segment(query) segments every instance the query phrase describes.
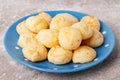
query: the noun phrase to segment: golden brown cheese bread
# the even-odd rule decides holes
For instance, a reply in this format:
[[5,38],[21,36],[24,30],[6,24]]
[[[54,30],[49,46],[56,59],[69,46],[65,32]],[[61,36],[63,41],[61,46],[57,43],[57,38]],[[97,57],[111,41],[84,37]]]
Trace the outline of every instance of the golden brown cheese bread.
[[27,34],[21,34],[19,37],[17,44],[22,48],[24,48],[26,46],[30,46],[36,44],[37,44],[35,37],[34,39],[35,35]]
[[94,48],[97,47],[99,47],[101,44],[102,46],[102,44],[104,41],[104,37],[103,36],[98,30],[94,29],[93,28],[93,32],[94,32],[92,36],[93,37],[88,38],[90,39],[84,40],[83,39],[82,44],[84,44]]
[[93,60],[96,56],[96,52],[93,48],[86,46],[80,46],[79,48],[74,51],[72,61],[73,59],[73,63],[87,63]]
[[36,38],[39,42],[39,43],[44,45],[45,46],[49,48],[53,47],[59,44],[58,41],[58,31],[57,31],[53,29],[43,29],[45,30],[41,30],[37,35]]
[[77,29],[69,27],[65,27],[61,28],[59,33],[58,38],[60,46],[61,46],[66,49],[73,50],[79,47],[81,43],[82,37],[80,31]]
[[25,22],[27,21],[23,21],[17,25],[16,30],[19,35],[22,34],[35,34],[33,33],[25,26]]
[[86,16],[82,18],[80,22],[86,23],[87,24],[93,28],[99,30],[100,30],[100,24],[98,19],[96,18],[98,17],[92,16]]
[[60,28],[64,27],[68,27],[72,25],[77,22],[78,22],[77,18],[76,18],[73,16],[67,13],[63,13],[61,14],[57,14],[52,20],[50,25],[50,29],[55,29],[59,31],[60,29]]
[[41,30],[43,29],[47,29],[49,26],[48,22],[43,18],[38,16],[32,16],[26,19],[26,27],[31,31],[35,33],[37,33]]
[[[103,35],[99,32],[100,28],[100,24],[98,19],[94,16],[86,16],[82,18],[80,22],[78,22],[78,19],[70,14],[66,13],[57,14],[56,16],[52,18],[48,13],[42,12],[35,16],[32,16],[23,21],[17,25],[16,30],[20,36],[19,35],[18,43],[17,43],[22,49],[22,50],[24,57],[33,62],[43,61],[44,60],[48,59],[48,61],[54,64],[64,64],[69,63],[72,59],[73,63],[86,63],[90,62],[95,59],[96,55],[96,51],[93,48],[96,47],[97,47],[103,44],[104,39]],[[47,48],[50,48],[49,52],[47,52]],[[81,46],[81,42],[82,44],[84,46]],[[92,48],[90,47],[94,47]]]
[[72,57],[72,51],[70,50],[65,49],[59,46],[54,46],[56,47],[52,47],[48,53],[48,58],[49,62],[56,64],[65,64],[71,61]]
[[93,34],[93,31],[91,27],[85,23],[81,22],[77,22],[79,23],[76,23],[71,26],[72,28],[76,28],[76,29],[80,30],[82,37],[83,40],[90,38]]
[[48,14],[44,12],[41,12],[37,15],[43,18],[47,21],[47,22],[49,25],[52,19],[52,17]]
[[24,57],[33,62],[42,61],[47,59],[47,50],[43,45],[37,44],[33,46],[27,46],[22,49]]

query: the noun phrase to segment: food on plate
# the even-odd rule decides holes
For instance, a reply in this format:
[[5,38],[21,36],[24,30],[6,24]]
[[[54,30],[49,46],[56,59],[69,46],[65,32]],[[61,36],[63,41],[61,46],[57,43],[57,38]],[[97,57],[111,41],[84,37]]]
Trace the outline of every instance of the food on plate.
[[34,46],[27,46],[22,49],[24,57],[33,62],[35,62],[42,61],[47,59],[47,50],[43,45],[37,44]]
[[37,41],[38,40],[40,44],[42,44],[47,47],[50,48],[55,46],[59,44],[58,41],[58,31],[57,31],[53,29],[43,29],[45,30],[41,30],[36,36]]
[[37,44],[35,37],[34,39],[35,35],[27,34],[21,34],[19,37],[17,44],[22,48],[24,48],[26,46],[30,46],[36,44]]
[[48,58],[49,62],[56,64],[65,64],[70,62],[72,58],[72,51],[70,50],[65,49],[59,46],[54,46],[56,47],[52,47],[48,53]]
[[48,14],[44,12],[41,12],[37,15],[39,16],[46,20],[49,25],[52,19],[52,17]]
[[100,30],[100,24],[98,19],[96,18],[98,17],[92,16],[86,16],[82,18],[80,22],[86,23],[87,24],[93,28],[99,30]]
[[77,23],[76,23],[71,26],[72,28],[76,28],[76,29],[80,30],[82,37],[83,40],[90,38],[93,34],[93,31],[91,27],[85,23],[79,22]]
[[66,49],[72,50],[76,49],[80,46],[82,39],[82,37],[80,31],[77,29],[69,27],[64,27],[62,28],[61,28],[59,33],[58,38],[60,46],[61,46]]
[[50,29],[55,29],[59,31],[60,29],[60,28],[64,27],[68,27],[72,25],[77,22],[78,22],[78,19],[70,14],[66,13],[60,13],[62,14],[58,14],[54,17],[53,18],[50,24]]
[[25,25],[25,22],[27,21],[23,21],[21,22],[17,25],[16,30],[19,35],[22,34],[28,34],[26,33],[31,34],[35,34],[31,32]]
[[96,48],[94,47],[99,47],[101,44],[102,46],[102,44],[104,41],[104,37],[103,36],[98,30],[94,29],[93,28],[93,32],[94,32],[92,36],[93,37],[88,38],[90,39],[83,40],[83,42],[82,43],[91,47]]
[[64,64],[69,63],[72,59],[73,63],[82,63],[80,64],[87,63],[93,61],[96,57],[97,53],[96,52],[93,48],[98,47],[103,44],[104,39],[103,35],[99,32],[100,28],[100,24],[98,19],[94,16],[86,16],[82,18],[80,22],[78,22],[78,19],[74,16],[70,14],[66,13],[62,13],[55,15],[56,16],[52,18],[48,13],[42,12],[37,15],[28,17],[28,18],[17,25],[16,29],[17,33],[18,31],[19,37],[17,44],[22,48],[22,50],[24,57],[33,62],[43,61],[44,60],[48,59],[48,61],[54,64]]
[[72,61],[73,59],[73,63],[87,63],[93,60],[96,56],[96,52],[93,48],[86,46],[80,46],[79,48],[74,51]]
[[26,19],[26,27],[31,31],[35,33],[37,33],[41,30],[43,29],[47,29],[49,26],[48,22],[43,18],[38,16],[32,16]]

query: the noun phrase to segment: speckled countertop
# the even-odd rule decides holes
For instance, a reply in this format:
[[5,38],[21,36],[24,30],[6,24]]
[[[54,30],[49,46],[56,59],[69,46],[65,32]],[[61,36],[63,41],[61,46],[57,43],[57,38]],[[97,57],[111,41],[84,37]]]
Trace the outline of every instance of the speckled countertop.
[[[0,80],[120,80],[120,37],[120,15],[119,17],[120,11],[120,0],[0,0],[0,43]],[[6,31],[13,22],[24,16],[29,14],[46,10],[72,10],[86,13],[88,14],[97,16],[98,18],[102,20],[108,25],[109,25],[115,34],[116,38],[116,46],[111,56],[106,60],[102,63],[90,69],[80,72],[69,74],[55,74],[37,71],[29,68],[20,64],[14,60],[9,56],[5,50],[3,45],[3,41],[4,35]]]

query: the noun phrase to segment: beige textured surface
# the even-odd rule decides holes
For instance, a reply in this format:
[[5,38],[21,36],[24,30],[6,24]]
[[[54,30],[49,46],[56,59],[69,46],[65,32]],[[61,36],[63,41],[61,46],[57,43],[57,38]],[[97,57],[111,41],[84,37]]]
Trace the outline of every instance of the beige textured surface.
[[[0,80],[120,80],[120,41],[120,18],[119,13],[120,15],[120,0],[0,0],[0,36],[1,34],[0,41]],[[69,74],[55,74],[42,72],[31,69],[24,66],[15,61],[8,55],[3,46],[3,40],[4,34],[8,28],[13,22],[22,17],[29,14],[46,10],[56,10],[58,9],[62,9],[73,10],[82,12],[97,16],[98,18],[102,20],[108,25],[109,25],[115,34],[116,36],[116,45],[115,49],[112,54],[107,60],[93,68],[81,72]]]

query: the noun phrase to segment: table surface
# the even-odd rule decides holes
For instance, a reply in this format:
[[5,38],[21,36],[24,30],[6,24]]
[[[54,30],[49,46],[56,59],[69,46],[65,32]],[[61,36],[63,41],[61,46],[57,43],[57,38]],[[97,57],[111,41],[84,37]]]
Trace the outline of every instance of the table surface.
[[[120,10],[120,0],[0,0],[0,43],[0,80],[120,80],[120,41],[119,43],[120,37],[120,16],[119,18]],[[116,39],[116,45],[114,50],[110,56],[109,58],[108,58],[102,63],[94,67],[84,71],[75,73],[67,74],[56,74],[39,71],[34,70],[20,64],[11,58],[7,53],[4,48],[3,41],[4,35],[6,31],[13,22],[24,16],[29,14],[38,12],[42,11],[46,11],[44,10],[72,10],[81,12],[96,16],[100,19],[104,21],[113,31],[115,35]]]

